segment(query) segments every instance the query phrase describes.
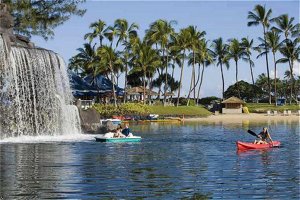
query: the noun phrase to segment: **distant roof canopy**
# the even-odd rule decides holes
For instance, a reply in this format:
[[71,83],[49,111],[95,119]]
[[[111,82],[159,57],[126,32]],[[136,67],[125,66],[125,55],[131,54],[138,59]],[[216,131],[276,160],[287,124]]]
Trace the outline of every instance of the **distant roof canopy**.
[[233,96],[234,97],[231,97],[221,102],[221,103],[225,104],[229,103],[240,104],[244,104],[246,103],[242,100],[238,98]]
[[[103,76],[104,75],[99,75],[94,78],[92,76],[88,76],[82,79],[81,77],[77,75],[73,72],[69,72],[70,76],[70,82],[74,97],[75,96],[95,96],[103,94],[111,93],[113,89],[112,87],[113,85],[111,81]],[[117,95],[120,96],[124,95],[124,89],[121,88],[116,85],[115,86],[115,90]]]
[[[144,93],[144,88],[141,86],[136,86],[138,87],[133,87],[126,90],[126,93],[129,95],[138,95]],[[145,94],[148,95],[155,96],[159,94],[146,88],[145,90]]]

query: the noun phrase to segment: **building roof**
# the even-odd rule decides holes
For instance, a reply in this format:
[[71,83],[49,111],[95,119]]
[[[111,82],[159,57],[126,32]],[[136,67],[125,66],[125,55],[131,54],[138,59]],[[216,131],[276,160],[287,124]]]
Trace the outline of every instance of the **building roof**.
[[[140,94],[144,92],[144,90],[142,86],[136,86],[138,87],[133,87],[126,90],[126,92],[129,96],[130,95]],[[149,94],[153,96],[158,95],[156,92],[152,91],[150,91],[150,90],[146,88],[145,91],[146,95],[150,95]]]
[[229,103],[233,103],[244,104],[246,103],[242,100],[236,97],[233,96],[229,98],[221,102],[222,103],[224,104]]

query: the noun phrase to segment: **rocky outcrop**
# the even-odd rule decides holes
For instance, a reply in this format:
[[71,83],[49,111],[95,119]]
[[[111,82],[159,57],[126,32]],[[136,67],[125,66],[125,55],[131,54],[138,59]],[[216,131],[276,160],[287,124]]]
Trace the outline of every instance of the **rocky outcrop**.
[[81,127],[84,133],[95,134],[103,134],[116,129],[118,127],[115,125],[110,121],[102,125],[100,122],[101,118],[99,113],[93,108],[83,109],[79,108],[79,113],[81,121]]

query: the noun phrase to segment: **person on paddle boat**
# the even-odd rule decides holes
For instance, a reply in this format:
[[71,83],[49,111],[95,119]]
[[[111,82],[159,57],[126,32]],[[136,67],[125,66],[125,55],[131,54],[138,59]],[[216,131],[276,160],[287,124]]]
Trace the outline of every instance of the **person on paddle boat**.
[[261,139],[257,141],[256,139],[254,142],[254,144],[268,144],[268,141],[272,142],[270,143],[273,144],[273,141],[270,135],[270,133],[269,133],[267,128],[265,126],[262,131],[262,133],[261,131],[258,135],[258,137]]
[[126,137],[130,137],[133,136],[131,132],[130,131],[129,126],[130,125],[126,124],[124,129],[122,130],[122,134],[126,136]]
[[116,138],[123,138],[127,136],[123,135],[121,131],[123,130],[121,128],[117,128],[115,131],[114,136]]

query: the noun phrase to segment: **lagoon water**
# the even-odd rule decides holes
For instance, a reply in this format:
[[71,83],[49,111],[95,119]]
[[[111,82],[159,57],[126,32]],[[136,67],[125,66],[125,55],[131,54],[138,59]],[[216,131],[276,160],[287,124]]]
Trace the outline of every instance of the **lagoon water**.
[[24,142],[23,140],[0,142],[0,199],[140,199],[263,199],[299,199],[300,156],[299,151],[299,122],[279,122],[270,124],[273,139],[282,141],[283,146],[279,148],[241,152],[236,152],[235,140],[254,141],[254,137],[246,133],[247,128],[258,132],[265,124],[253,124],[249,123],[237,124],[209,124],[199,123],[131,125],[132,130],[144,139],[138,143],[96,143],[91,135],[81,137],[63,142],[57,140],[51,141],[37,140]]

